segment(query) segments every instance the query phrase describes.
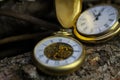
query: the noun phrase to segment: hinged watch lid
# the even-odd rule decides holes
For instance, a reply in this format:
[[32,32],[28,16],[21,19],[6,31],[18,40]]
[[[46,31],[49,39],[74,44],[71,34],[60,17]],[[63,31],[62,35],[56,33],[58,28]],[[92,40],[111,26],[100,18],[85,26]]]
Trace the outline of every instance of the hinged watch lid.
[[82,6],[82,0],[55,0],[56,14],[59,21],[61,25],[65,28],[70,28],[75,24],[77,16],[80,14],[82,8],[81,4]]

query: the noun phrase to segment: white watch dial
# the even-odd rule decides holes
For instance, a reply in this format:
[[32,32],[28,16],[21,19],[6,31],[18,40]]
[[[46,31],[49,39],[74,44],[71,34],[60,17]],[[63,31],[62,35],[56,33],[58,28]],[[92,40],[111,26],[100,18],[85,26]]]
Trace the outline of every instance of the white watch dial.
[[117,19],[118,15],[118,10],[112,6],[108,5],[99,5],[101,6],[97,6],[89,9],[82,13],[78,19],[76,25],[78,32],[79,32],[86,35],[94,35],[102,33],[110,29],[115,22],[116,22],[118,18]]
[[75,61],[79,58],[80,58],[81,55],[83,51],[83,48],[81,44],[79,44],[79,42],[75,40],[72,38],[72,39],[68,37],[51,37],[47,38],[39,42],[36,46],[34,50],[34,55],[37,61],[41,64],[53,67],[62,66],[73,63]]

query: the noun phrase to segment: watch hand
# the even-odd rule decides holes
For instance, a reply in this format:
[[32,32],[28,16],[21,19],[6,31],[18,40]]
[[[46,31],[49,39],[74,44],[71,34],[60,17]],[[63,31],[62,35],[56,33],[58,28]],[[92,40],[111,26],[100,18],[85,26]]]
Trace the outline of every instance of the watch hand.
[[92,11],[93,16],[96,17],[96,14]]
[[101,14],[95,14],[95,12],[93,10],[92,13],[94,17],[94,21],[98,20],[98,16]]
[[104,8],[102,8],[98,13],[97,15],[100,16],[100,15],[104,10]]
[[95,20],[98,20],[100,15],[101,15],[100,11],[96,16]]
[[98,20],[100,18],[98,17],[102,15],[101,14],[104,10],[104,8],[102,8],[96,16],[95,20]]

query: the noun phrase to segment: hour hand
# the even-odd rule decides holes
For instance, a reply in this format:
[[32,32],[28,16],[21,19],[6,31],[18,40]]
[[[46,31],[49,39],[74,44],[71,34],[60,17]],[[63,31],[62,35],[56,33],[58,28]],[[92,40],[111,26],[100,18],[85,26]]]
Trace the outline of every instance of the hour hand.
[[93,16],[96,17],[96,15],[94,11],[92,11]]
[[98,18],[99,14],[95,14],[95,12],[93,10],[92,13],[94,17],[94,21],[98,20]]

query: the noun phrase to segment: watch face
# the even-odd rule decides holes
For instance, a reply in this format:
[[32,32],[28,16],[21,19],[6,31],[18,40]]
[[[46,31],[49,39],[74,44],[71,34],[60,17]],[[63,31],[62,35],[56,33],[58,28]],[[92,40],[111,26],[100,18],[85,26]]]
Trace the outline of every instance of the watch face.
[[96,6],[85,11],[81,14],[77,21],[76,25],[78,32],[86,35],[95,35],[100,34],[109,30],[115,23],[118,19],[117,16],[118,18],[118,10],[112,6],[108,5],[99,5],[101,6]]
[[38,63],[42,65],[45,65],[51,67],[65,66],[66,65],[71,64],[78,60],[78,57],[79,59],[83,51],[83,48],[81,44],[76,40],[70,37],[71,38],[67,37],[58,37],[54,36],[56,37],[50,37],[43,40],[38,43],[35,47],[34,52],[34,56]]

